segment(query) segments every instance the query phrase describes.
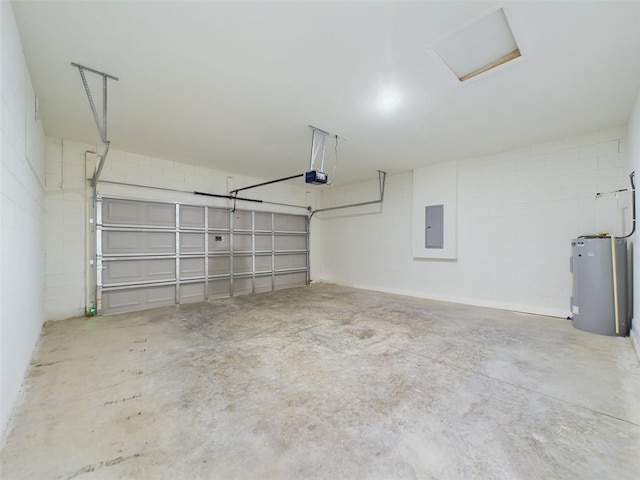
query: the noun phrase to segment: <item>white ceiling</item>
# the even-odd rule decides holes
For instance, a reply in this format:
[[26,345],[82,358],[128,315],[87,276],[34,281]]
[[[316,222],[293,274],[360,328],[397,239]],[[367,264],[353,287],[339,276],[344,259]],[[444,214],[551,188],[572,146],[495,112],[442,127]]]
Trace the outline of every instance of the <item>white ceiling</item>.
[[[338,185],[376,176],[376,168],[395,173],[430,163],[490,153],[627,123],[640,85],[640,2],[144,2],[13,2],[13,6],[47,135],[95,144],[99,138],[77,69],[69,64],[74,61],[121,78],[109,84],[109,137],[113,148],[269,179],[303,172],[308,168],[311,124],[350,138],[339,145]],[[524,57],[460,85],[429,50],[430,46],[503,4]],[[378,109],[378,95],[381,88],[395,88],[400,103],[394,111]],[[331,174],[333,148],[326,154]],[[100,103],[100,82],[93,89]]]

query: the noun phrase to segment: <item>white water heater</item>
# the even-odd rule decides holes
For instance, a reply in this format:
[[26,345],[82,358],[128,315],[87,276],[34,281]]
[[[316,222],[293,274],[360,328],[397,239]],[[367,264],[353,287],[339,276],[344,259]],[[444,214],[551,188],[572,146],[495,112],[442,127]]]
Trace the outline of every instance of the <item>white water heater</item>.
[[608,236],[588,236],[572,240],[571,271],[573,275],[571,306],[573,326],[584,331],[611,336],[627,336],[629,332],[628,284],[627,277],[627,240]]

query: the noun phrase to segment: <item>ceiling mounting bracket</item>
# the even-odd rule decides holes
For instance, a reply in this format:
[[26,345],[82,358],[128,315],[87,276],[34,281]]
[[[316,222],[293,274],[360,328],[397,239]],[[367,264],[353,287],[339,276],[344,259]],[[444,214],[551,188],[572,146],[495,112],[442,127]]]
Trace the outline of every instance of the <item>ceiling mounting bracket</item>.
[[[319,167],[320,171],[324,171],[324,166],[325,146],[327,137],[332,136],[332,134],[326,131],[312,125],[308,125],[312,130],[310,161],[309,170],[314,170],[314,166],[318,152],[320,148],[322,149],[321,162]],[[318,143],[316,146],[316,133],[319,137]]]
[[[78,68],[84,87],[100,137],[105,147],[104,153],[99,156],[99,162],[90,183],[94,188],[98,181],[108,153],[110,144],[107,133],[107,114],[108,110],[107,105],[107,79],[118,81],[118,78],[109,74],[93,69],[77,63],[71,62],[71,65]],[[93,73],[101,76],[103,81],[102,98],[103,102],[102,117],[102,122],[100,119],[85,75],[85,71]]]
[[[110,79],[118,81],[118,78],[109,74],[92,69],[76,63],[71,62],[71,65],[78,68],[84,87],[95,121],[99,133],[102,141],[104,144],[108,144],[107,129],[107,80]],[[100,75],[103,80],[103,108],[102,123],[100,120],[85,74],[85,70],[92,73]]]

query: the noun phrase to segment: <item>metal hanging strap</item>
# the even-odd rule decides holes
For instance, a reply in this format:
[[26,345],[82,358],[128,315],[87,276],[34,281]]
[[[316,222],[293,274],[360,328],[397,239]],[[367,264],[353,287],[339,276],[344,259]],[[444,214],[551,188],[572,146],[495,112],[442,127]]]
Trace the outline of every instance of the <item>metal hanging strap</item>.
[[[314,170],[314,165],[319,151],[321,150],[320,166],[319,167],[320,171],[324,171],[324,163],[327,137],[335,137],[337,143],[338,138],[348,139],[340,135],[328,132],[313,125],[308,125],[312,130],[310,161],[309,170]],[[316,132],[321,136],[321,140],[316,141]]]

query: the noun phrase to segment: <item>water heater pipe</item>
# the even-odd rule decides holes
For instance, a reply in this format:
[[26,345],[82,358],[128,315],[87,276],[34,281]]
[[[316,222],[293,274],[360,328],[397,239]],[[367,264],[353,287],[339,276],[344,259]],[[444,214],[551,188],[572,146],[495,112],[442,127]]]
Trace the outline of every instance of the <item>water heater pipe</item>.
[[636,227],[636,208],[635,185],[634,179],[635,175],[635,170],[629,176],[631,186],[632,214],[632,229],[630,233],[620,238],[626,238],[631,237],[635,233]]
[[615,315],[615,329],[617,336],[620,332],[619,306],[618,299],[618,289],[617,272],[616,249],[616,238],[614,235],[610,235],[611,243],[612,264],[613,280],[614,309]]

